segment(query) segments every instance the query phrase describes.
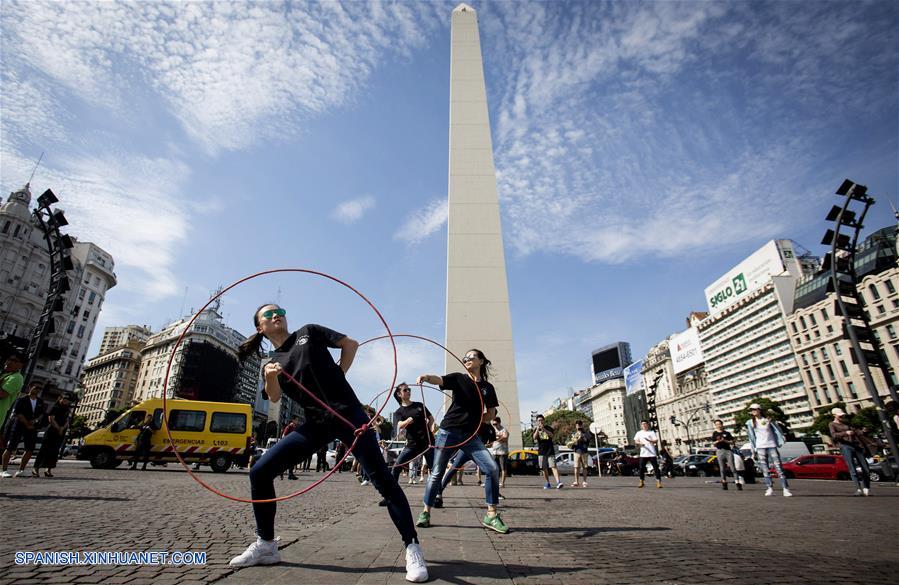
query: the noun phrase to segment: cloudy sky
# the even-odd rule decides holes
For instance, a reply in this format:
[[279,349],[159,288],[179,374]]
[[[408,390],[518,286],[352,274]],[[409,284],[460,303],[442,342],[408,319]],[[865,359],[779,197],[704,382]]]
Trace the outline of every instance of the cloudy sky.
[[[45,158],[31,185],[35,194],[52,187],[66,211],[71,232],[114,255],[119,284],[108,294],[90,354],[94,355],[104,326],[143,323],[155,328],[205,303],[213,290],[257,271],[286,267],[316,269],[346,280],[374,301],[394,331],[444,338],[450,3],[49,2],[5,0],[0,15],[2,31],[0,179],[4,196],[23,185],[41,151]],[[869,216],[870,229],[889,225],[899,189],[899,10],[895,2],[619,2],[477,2],[503,222],[522,412],[545,408],[553,398],[589,384],[590,350],[615,340],[631,341],[635,357],[683,326],[689,311],[706,309],[702,289],[771,238],[790,238],[814,253],[823,253],[819,243],[836,186],[846,177],[867,184],[879,202]],[[330,281],[301,273],[279,273],[234,289],[222,301],[230,324],[249,334],[252,309],[268,299],[286,304],[292,325],[318,321],[362,340],[382,333],[380,322],[359,298]],[[379,341],[362,348],[351,379],[364,398],[389,384],[389,347]],[[441,369],[444,356],[425,343],[400,342],[401,378]]]

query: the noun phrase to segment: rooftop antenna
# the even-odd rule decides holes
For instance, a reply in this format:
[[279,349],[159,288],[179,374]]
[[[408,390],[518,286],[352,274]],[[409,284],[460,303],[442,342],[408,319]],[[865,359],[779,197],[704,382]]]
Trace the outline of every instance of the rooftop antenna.
[[893,202],[890,198],[889,202],[895,218],[899,221],[899,211],[893,203]]
[[183,317],[184,315],[184,310],[189,287],[185,286],[184,290],[184,294],[181,307],[179,311],[179,318]]
[[29,186],[31,181],[32,181],[36,171],[38,167],[42,160],[44,152],[42,151],[40,155],[39,159],[36,163],[30,177],[29,178],[28,184]]

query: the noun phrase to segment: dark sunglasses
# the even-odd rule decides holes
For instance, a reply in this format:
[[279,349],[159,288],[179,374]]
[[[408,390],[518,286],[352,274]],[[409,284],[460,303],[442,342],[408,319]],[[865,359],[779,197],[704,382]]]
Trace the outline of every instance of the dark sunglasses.
[[463,363],[467,362],[474,361],[479,358],[476,357],[478,356],[465,356],[461,359]]
[[271,319],[275,316],[279,316],[284,317],[286,314],[286,310],[282,308],[267,310],[262,313],[262,317],[267,320]]
[[405,388],[400,388],[400,392],[411,392],[411,389],[408,387],[403,387]]

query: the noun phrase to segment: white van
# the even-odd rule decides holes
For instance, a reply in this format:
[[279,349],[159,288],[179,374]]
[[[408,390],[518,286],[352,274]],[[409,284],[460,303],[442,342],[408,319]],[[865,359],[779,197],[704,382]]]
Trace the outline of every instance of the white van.
[[[800,456],[810,454],[807,444],[801,441],[786,441],[778,450],[780,454],[782,462],[786,462],[794,459]],[[752,451],[751,444],[747,442],[742,446],[741,451],[744,457],[748,454],[751,458],[755,459],[755,455]]]

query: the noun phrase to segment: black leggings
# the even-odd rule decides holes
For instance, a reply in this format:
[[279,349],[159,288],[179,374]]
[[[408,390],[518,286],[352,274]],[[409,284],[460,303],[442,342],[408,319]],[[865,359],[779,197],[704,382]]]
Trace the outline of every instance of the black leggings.
[[650,463],[652,465],[655,476],[658,481],[661,481],[661,477],[660,468],[658,461],[656,457],[639,457],[639,476],[642,481],[645,476],[646,463]]
[[[393,465],[392,474],[395,481],[399,481],[398,480],[403,468],[403,464],[414,459],[421,454],[423,450],[425,451],[422,457],[425,461],[430,469],[433,466],[434,452],[429,446],[422,447],[414,446],[406,446],[399,454]],[[412,472],[410,468],[409,472],[410,476]]]
[[[274,478],[290,467],[309,457],[336,437],[348,446],[354,441],[354,431],[342,421],[334,420],[328,423],[305,423],[280,440],[259,459],[250,471],[251,492],[253,500],[275,498]],[[408,502],[404,493],[388,469],[373,433],[370,429],[361,436],[352,452],[374,486],[388,502],[388,512],[402,538],[404,546],[418,540]],[[266,541],[274,539],[275,502],[253,504],[257,534]],[[353,410],[340,414],[359,427],[369,420],[359,406]]]

